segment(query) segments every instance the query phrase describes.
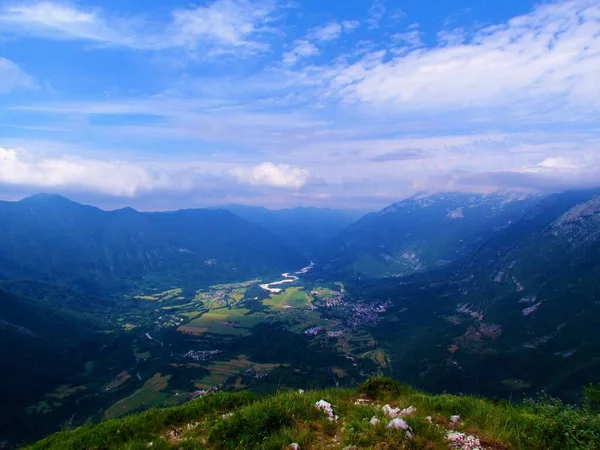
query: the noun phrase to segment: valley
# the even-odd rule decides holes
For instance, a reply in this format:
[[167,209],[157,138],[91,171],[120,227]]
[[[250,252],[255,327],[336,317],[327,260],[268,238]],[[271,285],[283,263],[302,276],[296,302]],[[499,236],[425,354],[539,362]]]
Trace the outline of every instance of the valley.
[[342,282],[309,279],[308,275],[314,263],[290,274],[284,272],[282,280],[265,283],[260,279],[214,285],[187,294],[180,288],[174,287],[165,291],[150,289],[125,295],[125,309],[136,313],[113,318],[115,328],[106,327],[102,333],[120,336],[121,346],[119,359],[111,361],[112,372],[94,373],[93,367],[104,363],[93,358],[85,363],[89,373],[74,373],[64,376],[65,382],[60,387],[49,386],[42,399],[25,407],[27,420],[48,425],[64,421],[65,413],[77,405],[77,414],[69,416],[73,425],[89,419],[115,418],[151,407],[175,405],[216,391],[250,389],[261,393],[274,392],[282,387],[314,387],[352,385],[371,376],[389,373],[389,364],[385,352],[363,325],[375,324],[386,309],[379,304],[348,307],[350,300]]
[[[598,381],[600,341],[593,332],[598,324],[599,232],[597,191],[574,191],[545,197],[448,195],[413,198],[352,224],[315,254],[304,256],[261,227],[238,218],[226,227],[219,223],[232,217],[224,211],[161,213],[105,212],[53,197],[39,197],[16,204],[0,204],[0,226],[20,236],[22,216],[35,239],[26,242],[0,235],[0,247],[9,250],[0,257],[0,347],[7,383],[0,386],[3,403],[0,434],[9,445],[39,438],[60,428],[118,418],[150,408],[173,406],[220,392],[248,390],[261,395],[287,390],[354,386],[373,376],[390,376],[426,391],[474,394],[518,403],[543,391],[574,403],[581,402],[581,386]],[[47,223],[61,230],[62,239],[94,240],[86,253],[77,254],[82,276],[46,232]],[[80,223],[93,223],[97,234],[87,235]],[[435,229],[435,242],[421,243]],[[78,216],[80,221],[65,220],[64,214]],[[134,221],[119,226],[126,215]]]

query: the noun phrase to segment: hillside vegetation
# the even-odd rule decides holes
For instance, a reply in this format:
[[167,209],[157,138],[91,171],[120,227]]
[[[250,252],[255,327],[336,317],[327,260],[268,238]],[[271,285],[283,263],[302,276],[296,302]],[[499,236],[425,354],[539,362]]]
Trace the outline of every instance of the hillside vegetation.
[[[599,389],[588,388],[588,404],[578,408],[565,406],[557,400],[545,397],[516,406],[506,402],[496,403],[471,396],[429,395],[385,378],[370,379],[356,389],[330,389],[314,391],[283,392],[269,397],[259,397],[247,392],[213,394],[177,407],[150,410],[143,413],[57,433],[28,448],[35,449],[79,450],[84,449],[276,449],[292,448],[309,449],[368,449],[443,449],[452,448],[473,449],[477,448],[500,449],[518,448],[529,449],[600,449],[600,415],[592,409]],[[334,409],[328,414],[328,403]]]
[[271,210],[266,208],[243,205],[224,205],[219,209],[225,209],[252,223],[260,225],[277,235],[285,244],[303,254],[311,257],[319,253],[323,247],[328,241],[366,213],[359,210],[340,210],[309,207],[298,207],[289,209]]
[[155,213],[142,213],[129,208],[113,211],[106,211],[74,202],[60,196],[40,194],[15,202],[0,202],[0,279],[32,279],[78,287],[88,292],[111,292],[126,287],[132,288],[142,282],[167,288],[176,282],[186,286],[193,281],[193,287],[243,279],[284,271],[291,267],[301,267],[309,263],[306,258],[283,243],[281,239],[265,228],[245,220],[228,211],[195,209]]
[[419,194],[389,206],[378,212],[367,215],[343,230],[327,242],[317,260],[328,272],[352,276],[377,278],[406,275],[438,268],[464,257],[479,245],[496,236],[521,217],[541,200],[540,196],[506,192],[487,195],[458,193]]
[[392,303],[386,316],[372,331],[376,339],[386,343],[396,377],[430,391],[465,392],[492,397],[530,396],[542,390],[570,401],[577,401],[581,385],[600,381],[600,339],[595,331],[600,324],[600,197],[596,191],[551,194],[522,218],[459,261],[443,269],[416,276],[385,280],[367,281],[351,293],[355,297],[391,299]]

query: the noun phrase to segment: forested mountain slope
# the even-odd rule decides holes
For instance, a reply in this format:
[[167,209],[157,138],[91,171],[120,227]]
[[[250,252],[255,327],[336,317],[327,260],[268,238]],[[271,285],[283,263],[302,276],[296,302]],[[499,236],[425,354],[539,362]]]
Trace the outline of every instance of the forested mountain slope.
[[497,234],[519,218],[531,207],[541,200],[540,196],[521,193],[497,193],[488,195],[455,193],[441,193],[431,195],[423,194],[417,195],[390,206],[377,213],[369,214],[345,229],[328,242],[318,259],[324,270],[335,273],[365,277],[381,277],[403,275],[436,268],[465,256],[478,245]]
[[109,212],[76,203],[55,195],[37,195],[18,202],[0,202],[0,279],[31,278],[80,286],[90,290],[120,287],[129,282],[151,278],[156,285],[194,282],[194,286],[244,278],[302,267],[307,262],[305,257],[283,243],[281,239],[263,227],[246,221],[228,211],[220,210],[184,210],[160,213],[141,213],[131,209],[123,209]]
[[576,395],[576,387],[596,379],[600,369],[600,339],[597,332],[600,321],[600,196],[596,190],[552,195],[542,201],[522,218],[460,262],[440,270],[399,280],[363,285],[357,294],[371,298],[389,298],[393,303],[388,319],[373,331],[388,346],[395,375],[429,388],[497,395],[532,393],[543,389],[567,397]]
[[355,210],[340,210],[309,207],[299,207],[287,209],[271,210],[266,208],[241,205],[225,205],[220,208],[228,210],[251,222],[259,224],[268,229],[278,236],[291,247],[311,257],[317,254],[328,239],[332,238],[343,229],[364,215],[363,211]]

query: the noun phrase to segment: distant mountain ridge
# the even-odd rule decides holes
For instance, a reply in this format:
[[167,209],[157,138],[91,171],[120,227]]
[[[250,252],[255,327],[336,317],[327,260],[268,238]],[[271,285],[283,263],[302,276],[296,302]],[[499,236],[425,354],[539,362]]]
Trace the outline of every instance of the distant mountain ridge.
[[369,214],[345,229],[329,242],[317,259],[326,270],[347,275],[378,277],[405,275],[438,267],[464,256],[479,244],[490,238],[526,213],[531,207],[541,200],[542,196],[523,193],[505,192],[486,195],[457,193],[419,194],[389,206],[378,212]]
[[318,208],[312,207],[298,207],[285,209],[273,210],[262,207],[235,204],[219,206],[218,208],[228,210],[249,221],[263,226],[279,236],[287,244],[306,255],[312,257],[318,253],[328,240],[332,238],[346,227],[366,214],[366,211]]
[[29,197],[17,202],[0,202],[0,279],[30,278],[97,288],[113,288],[128,281],[152,277],[159,284],[173,284],[181,280],[193,280],[198,285],[245,278],[302,267],[308,261],[303,255],[286,245],[281,239],[265,228],[247,221],[228,211],[201,209],[154,213],[142,213],[129,208],[112,211],[104,211],[94,207],[82,205],[59,196],[42,194]]

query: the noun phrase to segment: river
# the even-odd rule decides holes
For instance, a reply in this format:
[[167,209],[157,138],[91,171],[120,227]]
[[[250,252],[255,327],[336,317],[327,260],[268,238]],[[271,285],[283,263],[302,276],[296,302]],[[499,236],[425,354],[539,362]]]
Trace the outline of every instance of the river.
[[300,279],[297,275],[305,274],[314,267],[314,263],[311,261],[309,265],[296,272],[292,274],[288,273],[283,273],[282,276],[284,279],[274,282],[260,285],[261,288],[268,291],[272,293],[279,293],[283,290],[280,288],[274,288],[271,286],[277,286],[288,283],[292,283]]

